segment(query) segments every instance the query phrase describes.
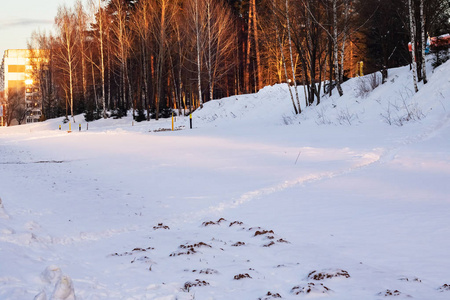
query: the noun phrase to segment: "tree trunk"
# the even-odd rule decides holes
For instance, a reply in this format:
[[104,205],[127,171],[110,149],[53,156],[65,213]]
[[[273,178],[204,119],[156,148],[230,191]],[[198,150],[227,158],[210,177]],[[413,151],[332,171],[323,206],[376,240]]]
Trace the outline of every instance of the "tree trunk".
[[[280,51],[284,69],[286,83],[289,91],[294,110],[295,114],[298,114],[297,106],[296,105],[294,99],[289,83],[289,79],[288,77],[286,65],[285,58],[283,50],[283,47],[280,35],[278,28],[278,26],[275,21],[276,33],[276,37],[278,41]],[[274,14],[276,10],[275,4],[275,0],[273,0],[273,10]]]
[[253,20],[253,28],[254,32],[255,48],[256,55],[257,73],[257,83],[256,90],[260,90],[263,86],[262,75],[261,66],[261,62],[259,46],[259,41],[258,24],[257,19],[256,4],[256,0],[252,0],[251,6],[252,4]]
[[425,27],[424,6],[424,0],[420,0],[420,11],[421,31],[421,48],[422,64],[421,62],[422,68],[422,72],[423,84],[427,84],[426,63],[425,55],[425,51],[426,43],[427,39],[425,31]]
[[249,93],[251,92],[250,83],[250,69],[251,49],[251,32],[252,24],[251,26],[252,18],[252,5],[249,5],[248,27],[247,34],[246,55],[246,61],[244,71],[245,72],[244,77],[244,85],[245,93]]
[[341,53],[340,72],[340,76],[339,80],[340,84],[342,84],[344,80],[344,72],[345,54],[346,42],[348,35],[348,19],[349,15],[350,5],[348,0],[345,0],[345,7],[344,18],[345,22],[343,31],[343,35]]
[[290,1],[286,0],[285,5],[286,3],[286,18],[288,37],[289,45],[289,49],[291,65],[292,74],[294,87],[297,103],[298,107],[297,108],[298,113],[301,113],[301,109],[300,104],[298,92],[296,80],[294,63],[292,51],[291,31],[290,28],[289,9],[289,2]]
[[197,76],[198,84],[197,82],[198,88],[198,94],[199,100],[198,98],[200,108],[203,108],[202,92],[201,85],[201,66],[200,51],[201,53],[200,44],[200,31],[199,16],[198,1],[200,0],[195,0],[196,9],[195,10],[196,33],[197,57]]
[[206,1],[207,11],[207,20],[208,40],[208,60],[207,64],[209,81],[209,89],[210,97],[209,101],[213,99],[213,85],[212,80],[213,82],[212,75],[212,50],[211,23],[211,17],[212,19],[211,12],[211,3],[210,1]]
[[416,28],[414,17],[415,14],[413,5],[412,0],[408,0],[409,9],[410,27],[411,40],[412,50],[412,67],[413,77],[414,89],[416,93],[418,92],[417,81],[417,70],[416,57],[415,50],[416,40],[415,36]]
[[338,38],[337,17],[337,0],[333,0],[333,21],[334,35],[333,40],[334,60],[335,75],[336,85],[337,89],[340,96],[343,96],[343,92],[342,88],[340,84],[339,68],[338,53]]
[[103,12],[101,8],[101,4],[99,0],[99,13],[100,11],[99,18],[99,23],[100,43],[100,52],[101,68],[100,72],[101,72],[102,97],[102,105],[103,111],[102,109],[103,118],[107,118],[106,110],[105,93],[105,76],[104,55],[103,34]]

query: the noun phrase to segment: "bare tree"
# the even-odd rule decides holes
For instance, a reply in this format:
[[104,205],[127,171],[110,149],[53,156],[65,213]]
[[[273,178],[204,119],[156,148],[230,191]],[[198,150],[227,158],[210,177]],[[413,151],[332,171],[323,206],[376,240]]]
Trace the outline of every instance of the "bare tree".
[[416,55],[415,50],[416,52],[416,37],[415,32],[416,34],[415,14],[414,3],[413,5],[412,0],[408,0],[409,14],[410,28],[411,40],[412,52],[411,50],[412,58],[412,67],[413,77],[414,89],[416,93],[418,92],[417,81],[417,70]]
[[[74,112],[74,89],[75,69],[78,62],[76,54],[76,40],[77,36],[76,29],[76,18],[74,13],[70,9],[65,6],[59,6],[55,21],[57,28],[56,40],[57,44],[56,55],[58,62],[57,67],[62,71],[64,75],[68,77],[69,83],[66,91],[67,99],[70,104],[71,116],[75,123]],[[66,118],[67,120],[67,113]]]
[[176,6],[168,0],[155,0],[156,2],[153,11],[154,16],[153,27],[153,32],[156,44],[156,93],[155,97],[156,119],[159,119],[159,113],[160,105],[164,99],[164,91],[163,87],[166,70],[166,61],[168,53],[167,49],[168,45],[167,41],[170,33],[171,24],[176,12]]
[[333,41],[334,61],[335,75],[336,85],[338,92],[340,96],[343,96],[343,91],[340,82],[339,68],[338,49],[338,32],[337,11],[337,0],[333,0]]
[[59,104],[56,95],[54,78],[55,79],[54,61],[55,45],[54,37],[46,32],[34,31],[31,36],[28,46],[30,53],[31,76],[34,82],[39,83],[40,92],[42,101],[42,113],[47,118],[53,118],[59,116]]
[[260,49],[259,45],[260,41],[259,38],[258,19],[258,15],[256,7],[256,0],[251,0],[252,11],[252,15],[253,21],[252,19],[253,30],[254,34],[253,34],[255,42],[256,66],[257,64],[257,84],[258,82],[256,89],[258,90],[262,88],[263,86],[263,76],[262,71]]
[[149,107],[150,89],[149,85],[151,73],[149,69],[150,63],[150,54],[152,50],[151,43],[153,40],[151,39],[152,33],[152,23],[154,19],[152,17],[152,12],[154,8],[151,1],[142,1],[138,2],[133,15],[131,25],[136,34],[140,51],[140,60],[142,64],[143,98],[142,106],[147,110],[147,120],[150,120],[150,111]]
[[[275,25],[276,37],[278,41],[279,49],[280,52],[284,70],[286,83],[289,91],[294,110],[295,114],[298,114],[299,112],[295,103],[291,88],[290,87],[289,83],[289,79],[286,66],[286,62],[284,54],[282,41],[280,35],[279,27],[277,22],[275,22]],[[273,0],[273,10],[274,14],[277,10],[278,11],[276,3],[276,0]]]
[[8,88],[7,99],[6,123],[9,127],[14,119],[17,121],[20,126],[26,118],[27,112],[28,111],[25,105],[25,86],[15,86],[17,87]]
[[426,43],[427,39],[425,31],[425,26],[424,5],[424,0],[420,0],[420,9],[421,37],[421,48],[420,46],[421,52],[421,62],[422,72],[423,84],[427,84],[426,64],[425,57],[425,53]]
[[200,108],[203,108],[202,83],[202,68],[203,66],[202,59],[204,55],[204,46],[206,42],[205,36],[206,12],[206,8],[205,1],[201,0],[188,0],[186,5],[185,16],[186,20],[189,25],[189,31],[188,35],[192,37],[190,40],[194,41],[193,50],[195,58],[192,59],[192,63],[194,64],[197,77],[197,83],[198,103]]
[[294,66],[293,53],[292,45],[291,32],[290,22],[289,13],[289,0],[285,0],[286,14],[286,22],[288,37],[289,47],[289,51],[291,64],[291,68],[292,74],[295,93],[298,107],[297,108],[298,113],[301,113],[301,110],[299,98],[297,86],[296,77],[295,73],[296,69]]
[[75,12],[77,27],[76,25],[77,33],[77,39],[79,51],[79,56],[81,68],[81,72],[82,90],[83,101],[87,101],[87,79],[86,54],[87,56],[86,41],[87,23],[88,17],[81,0],[77,0],[75,4]]
[[[100,46],[99,49],[100,58],[100,62],[97,68],[100,69],[101,79],[101,89],[102,93],[101,96],[102,108],[102,112],[103,118],[107,118],[106,107],[107,107],[106,103],[105,86],[105,52],[104,39],[105,41],[104,34],[106,25],[105,18],[106,14],[105,13],[105,9],[106,8],[102,7],[101,0],[98,0],[98,17],[97,21],[98,25],[98,42]],[[95,8],[95,4],[91,1],[91,7]],[[95,58],[91,57],[91,61],[93,62]],[[95,91],[95,84],[94,86],[94,93]]]
[[[184,23],[183,14],[177,14],[173,23],[174,37],[176,41],[176,51],[173,51],[177,54],[178,66],[178,84],[174,87],[177,92],[179,104],[179,112],[181,115],[181,106],[182,102],[185,110],[186,110],[186,98],[185,92],[183,86],[183,81],[182,76],[188,51],[190,51],[186,45],[186,36],[183,29],[184,26],[183,21]],[[175,77],[175,70],[173,76]],[[174,83],[176,81],[174,77]]]
[[208,78],[210,95],[209,96],[211,101],[214,97],[214,89],[217,81],[228,73],[234,66],[234,61],[233,57],[234,53],[234,45],[235,37],[234,22],[230,10],[224,5],[212,0],[205,0],[206,8],[206,24],[207,32],[205,37],[207,49],[204,53],[207,55],[206,62],[207,60],[206,66],[208,74]]
[[[111,31],[113,36],[112,40],[116,51],[113,51],[113,54],[120,67],[121,87],[121,103],[118,107],[122,110],[121,113],[125,113],[130,106],[130,98],[132,97],[127,97],[127,84],[130,85],[128,77],[128,60],[131,48],[131,35],[128,26],[128,3],[124,0],[113,0],[109,3],[114,12],[113,15],[113,21],[111,25]],[[130,87],[128,87],[128,96],[131,91]]]

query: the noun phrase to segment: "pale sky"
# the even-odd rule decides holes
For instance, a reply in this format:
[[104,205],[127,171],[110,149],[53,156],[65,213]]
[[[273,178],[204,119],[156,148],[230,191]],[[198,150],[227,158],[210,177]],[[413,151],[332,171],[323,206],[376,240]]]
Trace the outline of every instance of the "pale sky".
[[0,8],[0,64],[5,50],[10,49],[27,49],[27,41],[30,37],[32,32],[37,29],[49,31],[53,30],[54,17],[56,16],[57,10],[59,5],[66,4],[70,7],[73,7],[75,0],[10,0],[6,1],[2,1]]

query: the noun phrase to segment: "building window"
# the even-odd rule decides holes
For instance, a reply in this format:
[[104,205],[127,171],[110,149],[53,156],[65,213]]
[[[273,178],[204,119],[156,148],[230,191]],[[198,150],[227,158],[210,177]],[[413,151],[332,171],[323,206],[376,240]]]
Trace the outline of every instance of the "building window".
[[33,88],[33,92],[39,92],[39,88]]
[[32,89],[30,88],[26,88],[26,93],[31,93],[32,91]]
[[8,72],[11,73],[24,73],[25,71],[25,65],[8,65]]

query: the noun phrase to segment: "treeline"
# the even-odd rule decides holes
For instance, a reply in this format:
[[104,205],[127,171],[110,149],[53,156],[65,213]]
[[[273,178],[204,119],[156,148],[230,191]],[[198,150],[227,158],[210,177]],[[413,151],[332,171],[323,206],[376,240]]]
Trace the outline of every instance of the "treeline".
[[[111,116],[120,117],[132,110],[135,119],[139,121],[165,116],[174,109],[180,113],[202,107],[203,103],[212,99],[238,94],[255,92],[269,84],[288,82],[292,85],[291,99],[295,112],[300,113],[304,106],[319,104],[322,90],[331,94],[333,86],[342,95],[340,85],[346,78],[357,75],[356,65],[363,60],[367,71],[382,70],[387,78],[387,68],[412,63],[407,44],[414,33],[417,38],[425,33],[436,35],[449,31],[450,0],[233,0],[92,0],[88,4],[78,0],[73,7],[60,6],[55,17],[55,33],[34,32],[29,43],[29,49],[41,49],[38,59],[33,59],[35,82],[39,82],[43,100],[43,113],[47,118],[84,113],[87,120]],[[422,39],[416,39],[416,62],[422,62]],[[300,103],[299,93],[305,94],[306,103]],[[419,72],[419,80],[425,75]]]

